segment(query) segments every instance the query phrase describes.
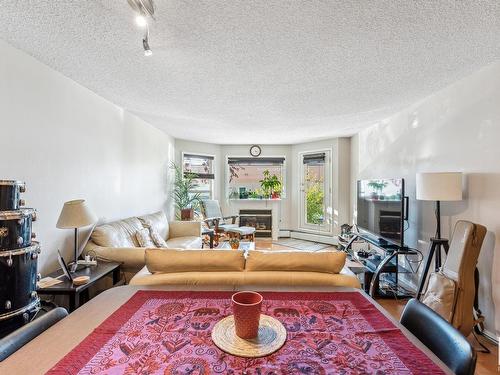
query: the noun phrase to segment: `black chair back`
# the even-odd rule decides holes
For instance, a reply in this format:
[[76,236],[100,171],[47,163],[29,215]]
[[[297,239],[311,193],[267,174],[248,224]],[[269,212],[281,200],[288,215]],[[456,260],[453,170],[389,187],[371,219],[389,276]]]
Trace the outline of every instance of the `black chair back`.
[[477,359],[476,354],[466,338],[455,328],[438,314],[415,298],[408,301],[401,317],[401,324],[409,330],[414,335],[457,375],[470,375],[474,374]]
[[58,307],[25,325],[1,339],[0,342],[0,361],[2,361],[8,357],[30,341],[68,315],[67,311],[63,307]]

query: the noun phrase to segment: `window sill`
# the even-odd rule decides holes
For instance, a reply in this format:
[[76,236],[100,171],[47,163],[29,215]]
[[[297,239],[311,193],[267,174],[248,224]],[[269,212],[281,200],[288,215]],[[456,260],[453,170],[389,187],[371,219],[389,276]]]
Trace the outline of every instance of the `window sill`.
[[244,202],[251,201],[281,201],[282,199],[283,198],[269,199],[264,199],[254,198],[256,199],[248,198],[246,199],[232,198],[227,199],[230,201],[246,201]]

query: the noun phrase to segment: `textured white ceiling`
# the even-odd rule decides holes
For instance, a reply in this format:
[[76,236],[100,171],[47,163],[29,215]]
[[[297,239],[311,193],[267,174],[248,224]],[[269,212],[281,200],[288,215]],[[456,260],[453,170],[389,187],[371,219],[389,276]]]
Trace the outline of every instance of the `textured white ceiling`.
[[175,137],[219,143],[297,143],[334,136],[351,135],[361,128],[373,124],[403,107],[500,58],[500,0],[375,1],[223,0],[157,0],[156,22],[151,27],[151,47],[154,53],[150,58],[143,57],[140,32],[133,22],[133,15],[125,0],[41,0],[23,1],[2,0],[0,5],[0,37],[104,97],[136,114]]

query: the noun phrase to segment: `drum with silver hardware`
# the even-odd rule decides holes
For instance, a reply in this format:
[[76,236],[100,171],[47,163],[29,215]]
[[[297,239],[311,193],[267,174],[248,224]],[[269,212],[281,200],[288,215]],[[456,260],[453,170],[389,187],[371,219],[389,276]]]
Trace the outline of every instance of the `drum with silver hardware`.
[[36,210],[29,208],[21,209],[14,211],[0,211],[0,252],[2,251],[23,248],[30,246],[34,237],[35,239],[35,234],[32,230],[32,221],[36,221]]
[[26,186],[24,182],[12,180],[0,180],[0,211],[7,211],[16,210],[25,205],[24,200],[20,198],[20,195],[26,191]]
[[37,274],[37,261],[40,250],[40,246],[36,241],[30,246],[18,249],[2,251],[0,253],[0,322],[28,312],[28,318],[33,311],[38,311],[40,303],[39,297],[36,292]]

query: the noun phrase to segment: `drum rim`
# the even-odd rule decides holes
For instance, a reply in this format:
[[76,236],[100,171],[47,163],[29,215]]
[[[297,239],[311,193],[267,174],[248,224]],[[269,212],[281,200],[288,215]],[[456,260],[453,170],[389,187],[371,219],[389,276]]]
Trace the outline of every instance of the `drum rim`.
[[15,249],[3,250],[0,249],[0,258],[13,256],[20,255],[33,252],[34,251],[40,251],[40,243],[33,240],[30,246]]
[[25,185],[25,182],[18,180],[0,180],[0,186],[14,186]]
[[20,208],[22,209],[5,211],[0,211],[0,220],[7,220],[18,219],[23,218],[27,216],[33,216],[34,213],[36,213],[36,209],[32,208]]
[[33,301],[26,305],[16,310],[2,314],[0,314],[0,321],[22,314],[29,310],[36,308],[37,312],[41,309],[40,303],[40,299],[37,295],[37,298]]

